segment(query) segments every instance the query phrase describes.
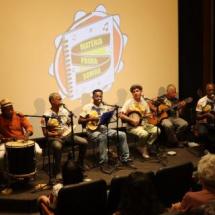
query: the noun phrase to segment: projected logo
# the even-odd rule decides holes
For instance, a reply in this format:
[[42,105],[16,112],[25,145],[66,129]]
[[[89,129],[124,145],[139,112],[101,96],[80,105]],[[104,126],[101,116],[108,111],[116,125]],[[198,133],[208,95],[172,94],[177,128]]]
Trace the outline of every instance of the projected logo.
[[101,5],[97,7],[95,11],[88,14],[82,11],[78,11],[75,15],[74,21],[69,30],[55,38],[56,53],[54,62],[50,67],[49,72],[56,80],[61,94],[65,97],[73,99],[80,98],[82,94],[92,92],[93,89],[99,88],[105,91],[110,89],[115,79],[116,73],[123,69],[123,65],[122,58],[123,50],[127,42],[127,37],[120,30],[120,19],[118,15],[108,15],[104,6]]

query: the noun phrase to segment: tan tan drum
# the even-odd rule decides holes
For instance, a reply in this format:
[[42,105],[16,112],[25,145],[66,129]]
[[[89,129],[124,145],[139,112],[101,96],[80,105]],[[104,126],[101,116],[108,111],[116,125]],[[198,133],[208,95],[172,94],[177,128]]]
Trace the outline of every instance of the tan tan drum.
[[22,141],[8,142],[5,145],[6,149],[7,163],[8,171],[8,175],[17,178],[31,177],[31,176],[35,175],[36,171],[36,164],[35,149],[35,145],[34,141],[30,140],[26,141]]

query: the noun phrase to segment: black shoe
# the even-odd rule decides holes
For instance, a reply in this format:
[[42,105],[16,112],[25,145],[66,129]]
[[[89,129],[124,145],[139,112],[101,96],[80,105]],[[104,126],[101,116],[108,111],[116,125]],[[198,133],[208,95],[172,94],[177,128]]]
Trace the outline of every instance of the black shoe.
[[149,145],[148,148],[148,152],[150,156],[155,156],[157,154],[158,150],[156,146],[157,145],[152,144],[154,145]]
[[123,166],[133,169],[137,169],[132,160],[133,159],[126,159],[128,160],[124,161],[121,162]]
[[179,141],[177,144],[178,149],[179,148],[183,148],[188,145],[188,142],[186,141]]
[[90,167],[82,160],[78,159],[76,163],[77,163],[77,164],[81,169],[83,171],[89,171],[90,169]]
[[102,172],[106,174],[111,174],[113,172],[113,168],[109,165],[106,163],[102,163],[101,165],[100,163],[100,168],[101,172]]
[[90,168],[87,164],[84,164],[80,165],[81,170],[84,171],[89,171],[90,169]]

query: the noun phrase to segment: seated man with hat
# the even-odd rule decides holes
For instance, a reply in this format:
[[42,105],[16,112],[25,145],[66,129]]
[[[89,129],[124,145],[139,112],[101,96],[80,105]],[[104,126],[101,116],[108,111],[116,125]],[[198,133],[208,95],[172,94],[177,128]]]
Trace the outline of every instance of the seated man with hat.
[[[20,140],[27,141],[29,137],[29,136],[33,135],[33,128],[28,118],[27,118],[22,114],[15,111],[14,110],[13,105],[8,99],[4,99],[0,101],[1,114],[0,115],[0,172],[4,172],[4,163],[5,149],[5,145],[4,143],[11,141],[15,141]],[[41,154],[42,150],[36,142],[35,144],[35,150],[37,154]]]

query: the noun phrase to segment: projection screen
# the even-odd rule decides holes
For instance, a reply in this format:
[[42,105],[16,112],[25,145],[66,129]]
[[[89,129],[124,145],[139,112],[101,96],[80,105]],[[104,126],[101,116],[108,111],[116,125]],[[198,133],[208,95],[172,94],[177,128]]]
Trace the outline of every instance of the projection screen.
[[[172,83],[178,86],[178,25],[177,0],[105,0],[101,1],[93,0],[39,0],[35,1],[31,0],[8,1],[2,0],[0,9],[1,15],[1,33],[0,37],[1,53],[0,63],[1,67],[1,99],[8,98],[13,102],[15,110],[19,111],[27,115],[41,115],[49,108],[48,95],[53,92],[60,92],[66,105],[78,116],[83,105],[91,101],[91,93],[93,89],[98,88],[104,90],[104,101],[110,104],[122,105],[130,96],[129,89],[132,84],[138,83],[143,85],[144,97],[153,98],[164,93],[164,89],[168,84]],[[30,118],[34,128],[34,137],[42,136],[39,118]],[[81,130],[78,124],[76,131]],[[77,117],[73,121],[77,125]]]

